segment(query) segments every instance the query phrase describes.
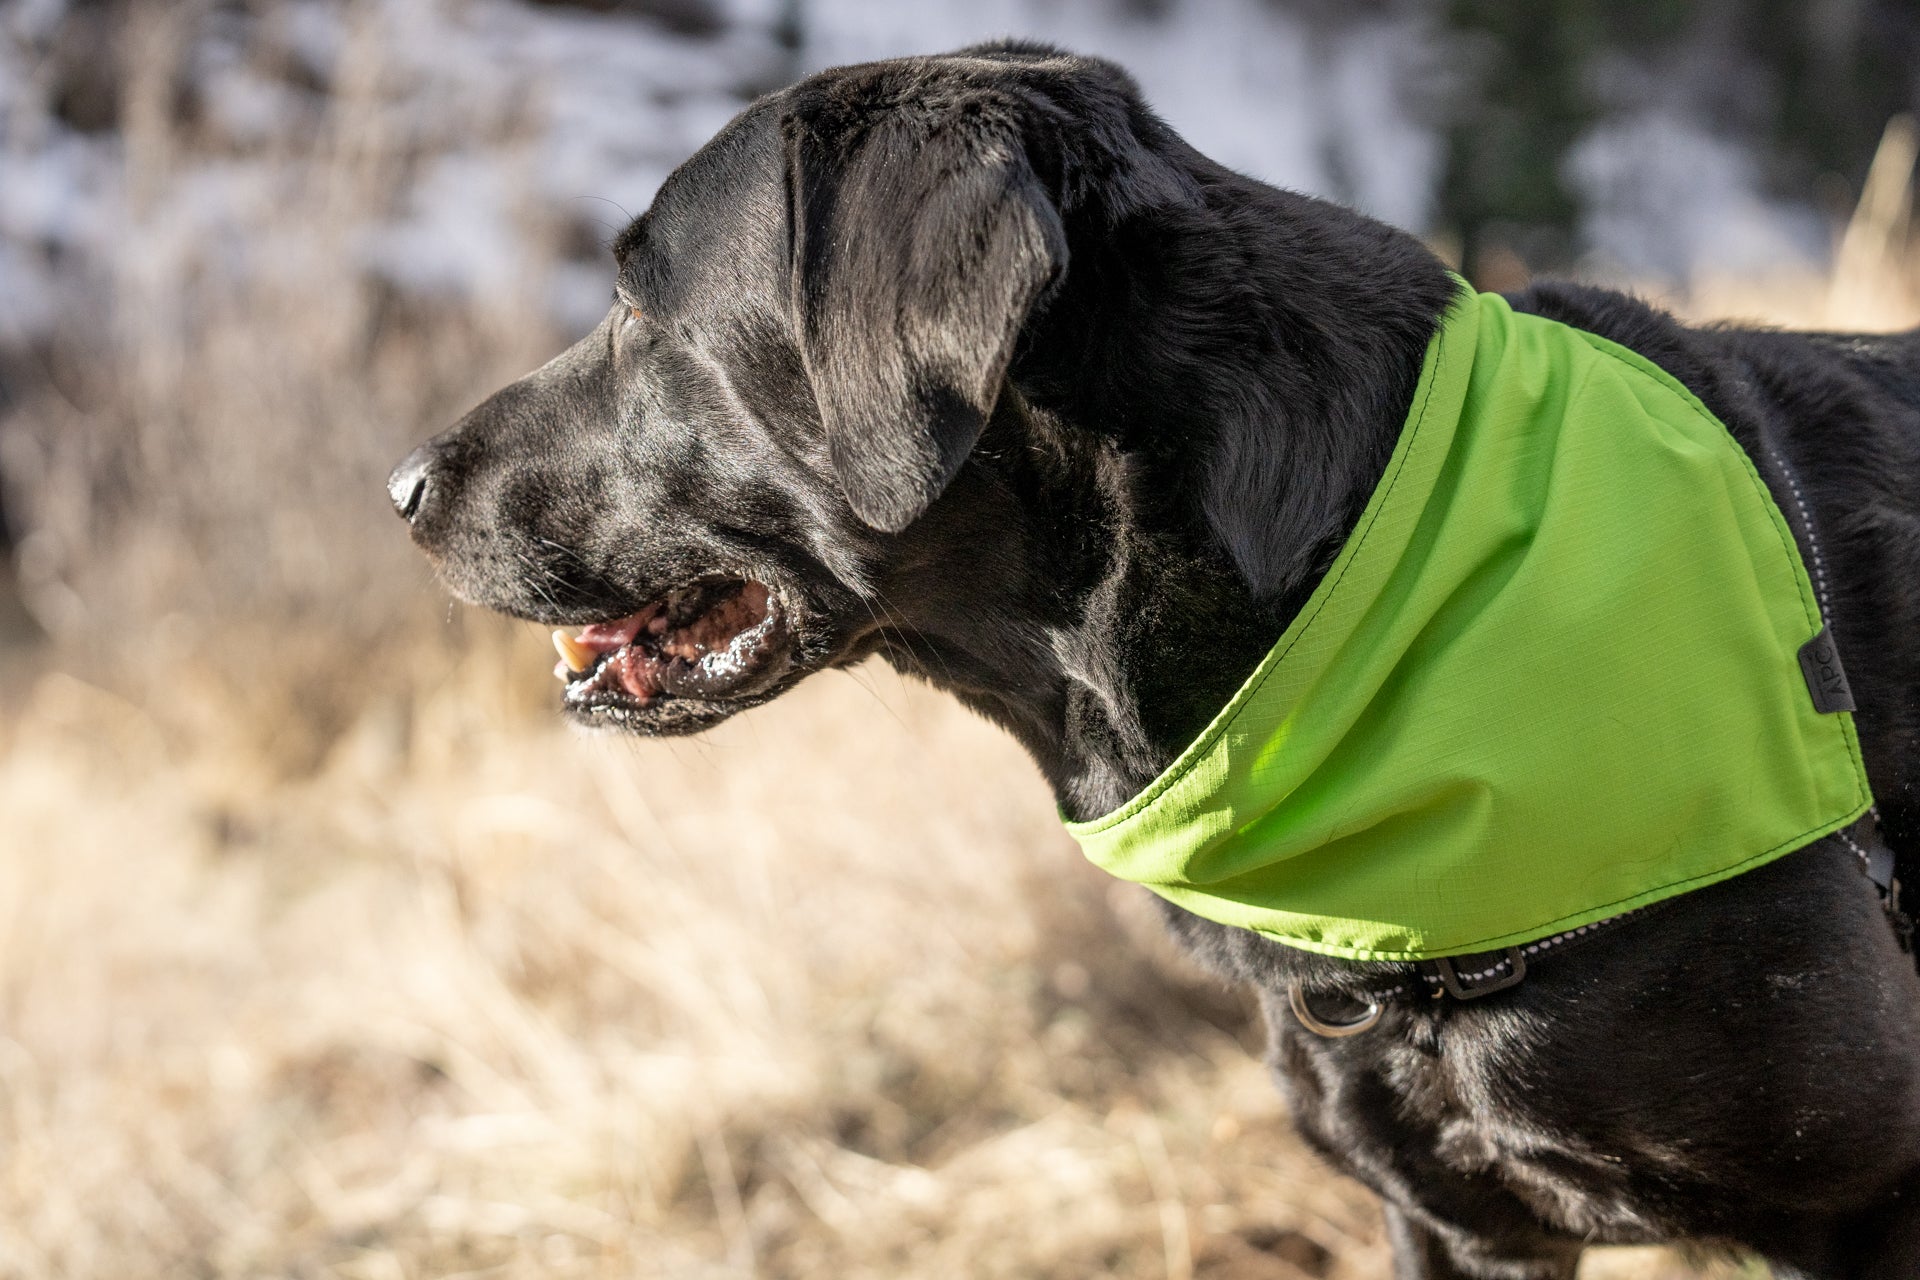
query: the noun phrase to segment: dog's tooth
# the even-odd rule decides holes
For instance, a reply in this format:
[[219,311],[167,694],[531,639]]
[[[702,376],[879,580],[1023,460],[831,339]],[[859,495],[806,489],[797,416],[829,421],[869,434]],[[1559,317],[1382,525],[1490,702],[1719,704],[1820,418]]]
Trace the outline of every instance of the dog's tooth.
[[577,673],[587,670],[593,663],[595,653],[580,644],[564,630],[555,630],[552,634],[553,644],[567,670]]

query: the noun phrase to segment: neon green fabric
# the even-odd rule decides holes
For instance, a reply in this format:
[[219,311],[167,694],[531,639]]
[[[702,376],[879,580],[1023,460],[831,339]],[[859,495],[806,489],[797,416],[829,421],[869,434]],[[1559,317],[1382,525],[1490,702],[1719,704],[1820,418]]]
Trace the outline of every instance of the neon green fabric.
[[1315,952],[1356,959],[1414,960],[1513,946],[1732,877],[1856,820],[1871,802],[1851,716],[1817,712],[1797,655],[1823,624],[1791,531],[1744,452],[1695,396],[1639,355],[1568,325],[1512,312],[1500,297],[1463,292],[1428,351],[1409,417],[1384,476],[1347,543],[1302,611],[1227,706],[1163,775],[1119,811],[1068,828],[1094,863],[1199,915]]

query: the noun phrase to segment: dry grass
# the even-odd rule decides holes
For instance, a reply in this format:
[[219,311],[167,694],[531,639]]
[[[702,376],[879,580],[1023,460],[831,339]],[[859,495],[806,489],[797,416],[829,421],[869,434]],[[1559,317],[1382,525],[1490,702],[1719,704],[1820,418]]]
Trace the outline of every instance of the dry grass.
[[705,1275],[851,1276],[1210,1275],[1379,1275],[1373,1212],[1356,1189],[1328,1179],[1291,1138],[1254,1057],[1244,1008],[1168,959],[1151,921],[1076,861],[1030,768],[1002,738],[940,700],[871,674],[823,679],[775,708],[693,745],[641,747],[573,735],[528,712],[545,694],[540,647],[492,639],[439,653],[411,646],[409,693],[379,699],[319,755],[245,684],[188,664],[146,690],[111,690],[58,671],[31,678],[0,747],[2,938],[0,1274]]
[[[49,381],[8,423],[8,459],[33,536],[23,550],[31,598],[61,650],[0,652],[0,1276],[693,1277],[1129,1277],[1362,1280],[1388,1273],[1372,1201],[1303,1151],[1256,1059],[1261,1032],[1246,1006],[1171,956],[1139,894],[1110,885],[1077,859],[1032,771],[1011,743],[946,702],[873,669],[820,680],[694,744],[634,744],[577,736],[555,724],[540,640],[471,615],[430,626],[397,602],[432,598],[377,489],[386,461],[544,343],[510,298],[424,324],[325,264],[407,167],[381,123],[376,52],[324,119],[287,151],[288,185],[254,214],[266,232],[302,218],[308,258],[238,284],[212,267],[219,246],[176,244],[118,262],[111,342],[71,340],[49,358],[85,371]],[[1881,324],[1918,319],[1897,173],[1868,193],[1835,282],[1786,281],[1739,295],[1703,281],[1694,309]],[[126,134],[134,196],[173,180],[195,142],[166,118],[154,57],[128,88]],[[1596,1253],[1593,1280],[1667,1280],[1704,1275],[1659,1252]],[[165,6],[136,8],[152,48],[181,38]],[[528,280],[554,258],[530,212]]]
[[[536,638],[481,631],[367,656],[377,692],[324,736],[304,722],[298,679],[277,686],[187,658],[159,663],[144,688],[51,668],[16,673],[0,736],[0,1235],[0,1275],[882,1277],[1383,1277],[1387,1264],[1370,1198],[1324,1170],[1294,1139],[1257,1057],[1248,1009],[1170,956],[1150,910],[1078,861],[1028,764],[1004,738],[942,699],[873,670],[819,679],[779,704],[696,743],[639,745],[565,732],[544,715],[546,659]],[[1691,1276],[1664,1261],[1626,1258],[1593,1276]],[[295,669],[340,672],[320,637]]]
[[1920,325],[1920,253],[1915,253],[1912,201],[1920,127],[1912,117],[1901,115],[1888,123],[1856,210],[1837,241],[1832,271],[1824,276],[1792,267],[1770,277],[1731,278],[1708,274],[1694,279],[1684,295],[1667,299],[1680,311],[1697,319],[1742,319],[1794,328],[1893,331]]

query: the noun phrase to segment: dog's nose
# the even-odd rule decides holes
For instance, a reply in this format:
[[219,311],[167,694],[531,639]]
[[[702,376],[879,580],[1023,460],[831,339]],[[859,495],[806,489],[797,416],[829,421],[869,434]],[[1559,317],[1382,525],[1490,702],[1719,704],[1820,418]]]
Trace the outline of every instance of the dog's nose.
[[412,452],[396,467],[389,477],[388,491],[396,512],[411,523],[424,504],[432,478],[434,455],[431,446],[423,445]]

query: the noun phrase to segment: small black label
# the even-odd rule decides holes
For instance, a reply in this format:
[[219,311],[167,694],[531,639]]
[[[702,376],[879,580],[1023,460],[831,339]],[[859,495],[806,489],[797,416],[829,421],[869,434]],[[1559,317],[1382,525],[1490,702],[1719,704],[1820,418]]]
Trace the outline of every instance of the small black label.
[[1817,710],[1822,713],[1851,712],[1857,709],[1839,654],[1828,629],[1824,627],[1817,635],[1800,648],[1798,658]]

